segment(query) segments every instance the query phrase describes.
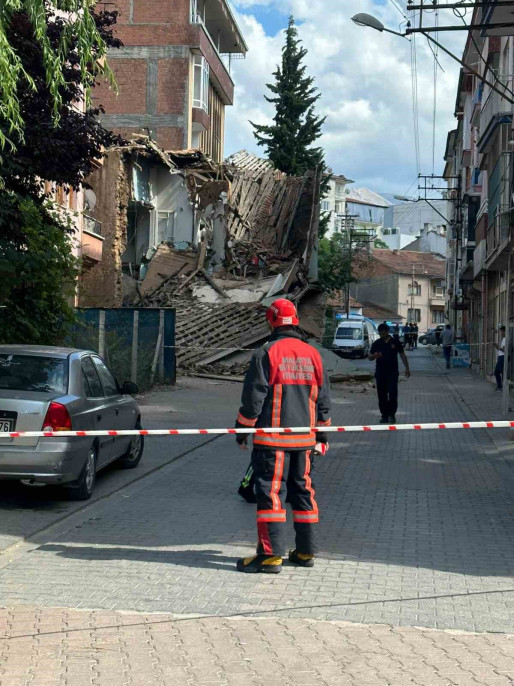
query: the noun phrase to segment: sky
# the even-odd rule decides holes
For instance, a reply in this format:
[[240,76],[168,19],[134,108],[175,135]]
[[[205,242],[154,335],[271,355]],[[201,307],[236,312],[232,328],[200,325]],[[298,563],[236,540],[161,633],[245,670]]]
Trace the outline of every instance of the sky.
[[[314,77],[321,96],[318,105],[318,113],[327,117],[320,143],[325,149],[327,163],[336,174],[342,174],[355,181],[355,186],[364,186],[376,191],[417,197],[417,174],[442,174],[447,133],[456,125],[454,114],[459,64],[440,52],[436,81],[436,134],[433,146],[434,96],[434,58],[425,38],[417,35],[416,44],[420,162],[418,171],[414,130],[411,63],[412,45],[407,39],[354,25],[350,17],[359,12],[366,12],[379,18],[385,26],[397,31],[404,20],[395,3],[405,14],[406,0],[231,0],[232,8],[249,48],[246,60],[232,61],[232,76],[236,85],[235,105],[227,109],[225,151],[227,155],[244,148],[263,156],[265,151],[256,145],[249,119],[259,124],[272,122],[273,107],[265,101],[266,84],[273,80],[272,73],[279,62],[288,18],[291,13],[298,25],[299,36],[308,52],[306,59],[309,74]],[[461,56],[465,31],[438,33],[437,39],[455,53]],[[440,25],[459,23],[452,17],[440,16]],[[425,21],[436,21],[429,15]]]

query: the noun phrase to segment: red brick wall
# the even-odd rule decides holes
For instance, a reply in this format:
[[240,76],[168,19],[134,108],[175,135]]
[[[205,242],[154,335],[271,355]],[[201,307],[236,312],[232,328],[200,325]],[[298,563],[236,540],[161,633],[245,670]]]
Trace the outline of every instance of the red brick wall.
[[157,132],[157,139],[160,146],[167,150],[181,150],[185,148],[187,143],[184,139],[184,130],[179,127],[160,127]]
[[186,101],[186,90],[188,86],[189,70],[189,59],[162,59],[158,61],[158,77],[157,114],[182,114],[187,106]]
[[95,89],[94,94],[95,101],[104,106],[108,114],[144,114],[146,110],[147,64],[146,60],[138,59],[121,59],[115,58],[110,61],[111,68],[114,72],[119,92],[118,96],[105,82]]

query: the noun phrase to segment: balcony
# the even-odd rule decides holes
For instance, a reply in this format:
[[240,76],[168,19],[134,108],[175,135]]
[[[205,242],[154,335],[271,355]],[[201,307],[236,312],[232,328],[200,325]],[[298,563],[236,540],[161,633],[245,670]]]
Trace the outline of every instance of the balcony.
[[196,43],[196,47],[207,61],[210,68],[210,77],[220,94],[225,105],[233,105],[233,98],[234,84],[230,75],[230,68],[232,59],[244,59],[248,49],[242,34],[228,5],[226,0],[191,0],[190,22],[198,28]]
[[430,294],[429,298],[430,306],[435,306],[435,307],[439,306],[443,306],[445,303],[445,297],[443,289],[441,289],[441,293],[432,291]]
[[479,241],[474,251],[473,262],[473,273],[474,279],[481,274],[485,268],[486,258],[486,240],[484,239]]
[[488,270],[495,271],[503,271],[507,269],[509,253],[511,248],[511,244],[512,228],[514,224],[514,208],[506,206],[498,205],[496,209],[496,213],[487,233],[487,251],[486,266]]
[[103,244],[104,239],[101,234],[102,232],[102,224],[96,219],[88,215],[83,214],[83,218],[84,222],[80,254],[86,267],[96,264],[102,260]]
[[[491,141],[492,135],[498,126],[502,124],[511,124],[513,108],[512,104],[498,92],[491,89],[485,101],[482,105],[480,115],[480,137],[478,143],[478,150],[482,153],[486,152]],[[495,85],[502,90],[509,97],[513,97],[509,94],[507,89],[513,90],[514,79],[512,75],[499,75],[495,81]]]
[[93,234],[100,237],[102,236],[102,223],[93,217],[85,214],[83,215],[84,221],[84,230],[88,233]]

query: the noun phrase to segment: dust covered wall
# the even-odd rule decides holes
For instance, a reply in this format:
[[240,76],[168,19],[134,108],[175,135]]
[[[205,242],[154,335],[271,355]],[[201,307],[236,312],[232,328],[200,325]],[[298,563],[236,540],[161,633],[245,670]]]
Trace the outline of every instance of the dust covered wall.
[[163,241],[168,241],[174,244],[182,242],[192,243],[194,239],[194,214],[189,193],[186,187],[184,176],[178,173],[170,173],[169,169],[161,165],[154,168],[152,177],[154,184],[154,204],[158,213],[171,213],[170,221],[166,222],[163,215],[157,215],[156,230],[153,243],[157,245]]
[[96,206],[88,213],[100,222],[103,241],[102,260],[88,269],[84,269],[79,282],[79,306],[100,307],[121,307],[123,297],[122,288],[122,255],[125,250],[127,235],[127,210],[130,193],[129,165],[124,154],[118,150],[110,150],[99,168],[89,177],[88,182],[92,187],[96,196]]

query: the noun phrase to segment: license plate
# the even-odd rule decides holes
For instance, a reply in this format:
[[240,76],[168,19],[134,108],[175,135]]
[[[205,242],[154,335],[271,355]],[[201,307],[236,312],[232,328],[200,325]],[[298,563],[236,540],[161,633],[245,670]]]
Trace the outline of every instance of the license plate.
[[7,433],[12,432],[14,427],[13,425],[13,421],[0,419],[0,433]]

